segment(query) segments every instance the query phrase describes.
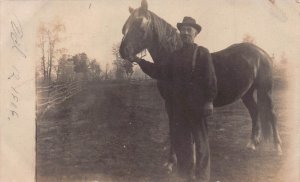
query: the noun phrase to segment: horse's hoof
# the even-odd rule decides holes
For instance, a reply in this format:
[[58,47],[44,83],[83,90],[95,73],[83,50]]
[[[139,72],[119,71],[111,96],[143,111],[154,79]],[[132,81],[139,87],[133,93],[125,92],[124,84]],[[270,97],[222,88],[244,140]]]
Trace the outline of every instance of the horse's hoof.
[[251,150],[254,151],[256,150],[256,147],[254,143],[250,141],[250,143],[249,141],[246,147]]
[[173,168],[174,164],[172,163],[167,162],[163,164],[165,165],[164,166],[166,169],[168,174],[171,174],[173,172]]
[[280,144],[276,144],[275,149],[277,153],[278,156],[282,156],[283,154],[282,149]]
[[254,142],[255,146],[258,146],[260,143],[260,137],[258,136],[253,139],[253,144]]

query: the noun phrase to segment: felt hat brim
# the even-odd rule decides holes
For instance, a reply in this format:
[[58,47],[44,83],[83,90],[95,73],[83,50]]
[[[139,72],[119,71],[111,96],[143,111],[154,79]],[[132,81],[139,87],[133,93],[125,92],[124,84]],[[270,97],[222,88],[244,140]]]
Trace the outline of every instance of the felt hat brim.
[[202,29],[202,27],[200,25],[192,23],[177,23],[177,27],[179,31],[180,30],[182,26],[191,26],[195,28],[198,32],[199,33]]

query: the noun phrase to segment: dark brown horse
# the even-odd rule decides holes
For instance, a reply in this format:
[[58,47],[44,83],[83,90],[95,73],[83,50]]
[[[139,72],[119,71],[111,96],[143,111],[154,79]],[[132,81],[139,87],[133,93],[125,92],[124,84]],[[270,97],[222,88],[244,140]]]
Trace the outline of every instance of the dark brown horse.
[[[265,51],[255,45],[248,43],[235,44],[223,50],[211,54],[215,68],[218,85],[218,93],[213,106],[218,107],[227,105],[241,99],[248,110],[252,120],[252,131],[248,147],[254,150],[260,139],[260,132],[265,139],[270,139],[273,133],[273,141],[278,154],[282,154],[281,147],[281,142],[277,127],[277,121],[273,109],[273,105],[271,97],[272,89],[272,72],[271,59]],[[129,8],[130,15],[125,24],[122,31],[124,36],[120,48],[120,54],[124,59],[128,59],[147,48],[155,63],[160,64],[169,57],[172,52],[182,46],[181,41],[176,29],[148,9],[146,0],[142,0],[142,4],[140,8],[136,9]],[[170,101],[168,97],[170,90],[170,85],[166,82],[158,80],[157,84],[160,92],[165,101],[165,104],[169,118],[170,128],[172,132],[172,120]],[[175,156],[172,150],[172,133],[170,131],[171,148],[171,156]],[[256,90],[257,99],[255,101],[254,94]],[[169,162],[173,162],[172,157]]]

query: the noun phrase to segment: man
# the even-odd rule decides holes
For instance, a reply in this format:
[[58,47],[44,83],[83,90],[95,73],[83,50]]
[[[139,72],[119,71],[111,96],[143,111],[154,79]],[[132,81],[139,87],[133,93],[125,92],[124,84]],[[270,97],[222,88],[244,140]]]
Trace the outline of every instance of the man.
[[[199,181],[204,182],[209,181],[210,175],[210,153],[206,117],[212,113],[213,109],[213,100],[217,93],[215,72],[210,53],[205,47],[198,46],[194,43],[194,39],[201,30],[201,26],[197,24],[193,18],[189,17],[184,17],[183,22],[176,25],[180,32],[180,36],[183,43],[183,47],[173,52],[170,59],[164,61],[164,64],[159,64],[151,63],[139,58],[134,58],[129,61],[137,62],[144,72],[153,78],[170,82],[172,85],[172,116],[174,119],[170,129],[172,133],[174,148],[177,158],[179,174],[186,179],[196,177]],[[193,161],[193,141],[195,142],[196,150],[196,168],[194,168]]]

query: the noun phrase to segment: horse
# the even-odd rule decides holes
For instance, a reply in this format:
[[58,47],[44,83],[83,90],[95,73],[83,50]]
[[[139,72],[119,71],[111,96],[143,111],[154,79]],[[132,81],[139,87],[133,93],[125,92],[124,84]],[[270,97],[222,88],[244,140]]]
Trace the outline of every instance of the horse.
[[[248,111],[252,121],[252,129],[250,139],[246,146],[254,151],[260,142],[261,138],[268,140],[273,137],[273,143],[278,155],[282,155],[281,141],[277,125],[277,121],[273,107],[273,102],[271,97],[273,81],[272,74],[272,61],[270,57],[264,50],[253,44],[249,43],[239,43],[231,45],[227,48],[217,52],[211,53],[217,79],[217,84],[218,92],[216,97],[213,102],[214,107],[221,107],[232,103],[241,99]],[[148,5],[146,0],[142,0],[141,7],[135,9],[129,8],[130,15],[122,29],[123,37],[119,50],[120,54],[123,59],[130,59],[147,48],[155,64],[160,64],[169,57],[174,50],[178,49],[183,45],[176,29],[164,20],[148,9]],[[171,87],[169,83],[161,80],[157,80],[157,85],[159,92],[164,100],[169,120],[171,146],[168,166],[170,170],[176,161],[176,156],[173,150],[172,143],[172,114],[169,95]]]

